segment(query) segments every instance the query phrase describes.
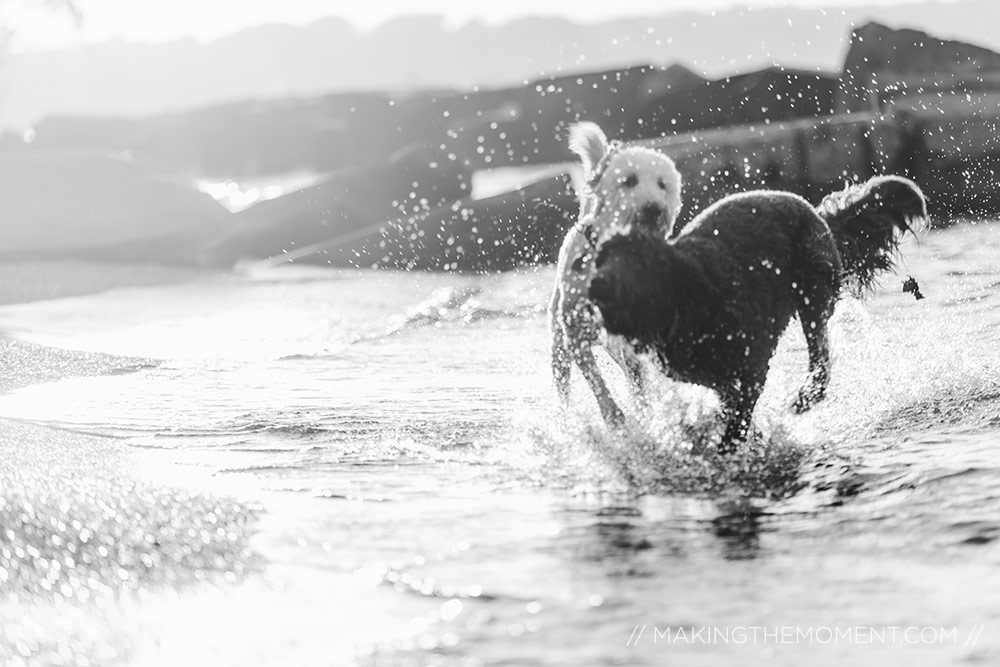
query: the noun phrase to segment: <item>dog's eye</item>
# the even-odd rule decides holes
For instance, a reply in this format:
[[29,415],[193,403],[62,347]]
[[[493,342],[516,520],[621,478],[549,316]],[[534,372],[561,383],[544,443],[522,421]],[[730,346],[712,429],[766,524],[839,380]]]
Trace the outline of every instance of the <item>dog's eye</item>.
[[662,177],[658,179],[657,183],[658,187],[662,190],[666,190],[668,188],[667,187],[666,183]]
[[621,181],[622,186],[626,188],[635,188],[638,184],[638,176],[634,173],[632,173],[627,176]]

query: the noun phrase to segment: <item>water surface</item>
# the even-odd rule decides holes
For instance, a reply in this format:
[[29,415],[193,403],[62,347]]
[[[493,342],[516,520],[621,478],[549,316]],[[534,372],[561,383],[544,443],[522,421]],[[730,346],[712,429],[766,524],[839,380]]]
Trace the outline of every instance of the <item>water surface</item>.
[[[0,330],[37,344],[151,360],[129,372],[37,384],[0,396],[0,415],[124,444],[155,475],[263,504],[255,546],[269,565],[244,581],[168,590],[150,586],[132,606],[81,619],[77,606],[46,609],[71,646],[76,632],[117,638],[123,660],[141,664],[216,663],[415,665],[814,664],[993,664],[1000,659],[1000,459],[995,443],[1000,421],[1000,275],[996,225],[962,225],[907,243],[901,277],[888,277],[873,299],[842,302],[833,324],[834,372],[828,400],[804,417],[786,409],[806,369],[805,343],[793,324],[780,348],[756,418],[765,440],[737,461],[719,461],[702,447],[715,436],[715,400],[706,390],[661,382],[648,413],[631,407],[628,435],[609,436],[580,377],[575,378],[571,411],[559,410],[549,375],[545,306],[554,275],[551,268],[488,276],[437,275],[283,267],[254,275],[212,275],[173,285],[146,286],[0,308]],[[957,636],[929,642],[665,642],[663,634],[705,628],[957,627]],[[927,298],[919,303],[899,289],[907,273],[917,277]],[[624,405],[631,406],[619,371],[604,367]]]

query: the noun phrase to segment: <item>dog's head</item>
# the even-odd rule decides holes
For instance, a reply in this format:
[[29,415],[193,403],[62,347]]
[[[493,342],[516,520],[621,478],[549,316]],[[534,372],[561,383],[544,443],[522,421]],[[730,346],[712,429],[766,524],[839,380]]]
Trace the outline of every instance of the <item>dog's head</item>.
[[670,236],[681,207],[681,177],[673,161],[660,151],[645,147],[609,142],[599,126],[589,121],[571,125],[569,147],[582,160],[586,189],[583,197],[585,212],[593,215],[604,238],[616,231],[627,231],[634,227],[654,231],[663,236]]

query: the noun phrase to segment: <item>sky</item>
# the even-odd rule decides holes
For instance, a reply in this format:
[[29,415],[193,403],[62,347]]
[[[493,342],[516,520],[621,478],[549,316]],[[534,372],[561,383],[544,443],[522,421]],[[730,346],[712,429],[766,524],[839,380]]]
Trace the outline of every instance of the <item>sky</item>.
[[625,2],[610,2],[599,0],[492,0],[272,0],[75,0],[83,14],[83,23],[77,26],[69,15],[43,10],[41,0],[0,0],[0,24],[14,31],[13,50],[37,50],[116,39],[161,42],[188,36],[208,40],[255,25],[267,23],[303,24],[328,16],[338,16],[363,29],[370,29],[397,15],[421,13],[442,15],[449,24],[458,25],[474,20],[490,23],[500,23],[526,15],[561,16],[585,23],[625,16],[646,15],[686,9],[707,11],[735,6],[770,7],[774,6],[829,7],[898,4],[904,0],[629,0]]

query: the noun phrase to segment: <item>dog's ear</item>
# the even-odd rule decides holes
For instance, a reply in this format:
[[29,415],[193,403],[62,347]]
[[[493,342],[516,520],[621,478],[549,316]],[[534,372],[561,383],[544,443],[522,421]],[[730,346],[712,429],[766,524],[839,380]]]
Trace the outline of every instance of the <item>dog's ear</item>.
[[670,191],[670,209],[672,218],[671,225],[675,224],[683,205],[682,193],[683,185],[683,179],[681,174],[674,163],[671,160],[672,166],[670,177],[672,184]]
[[569,147],[571,151],[580,157],[584,170],[584,179],[589,182],[592,178],[598,165],[607,153],[609,148],[608,140],[604,132],[596,123],[585,121],[572,124],[569,129]]

